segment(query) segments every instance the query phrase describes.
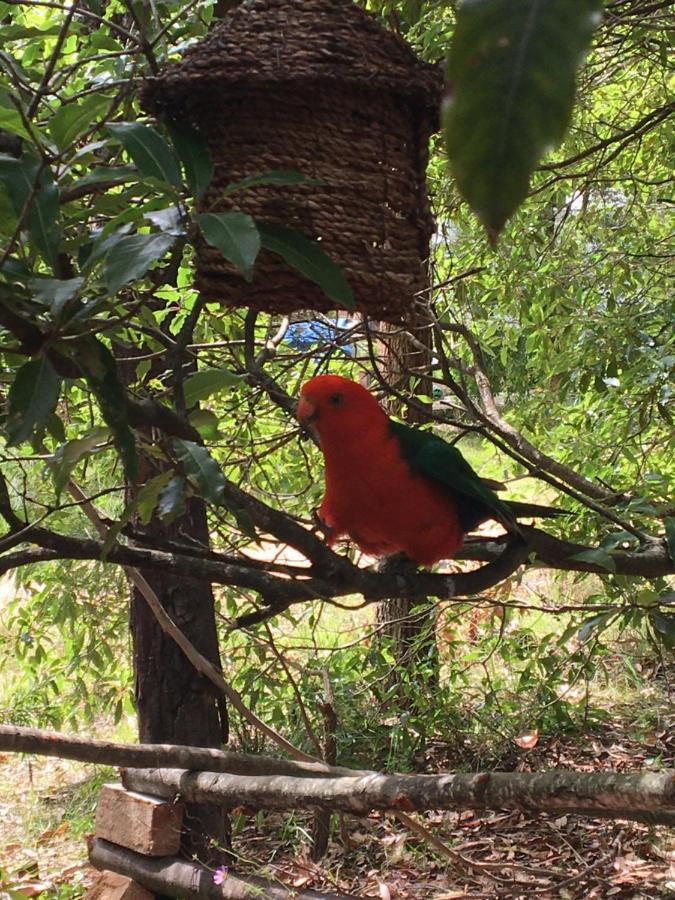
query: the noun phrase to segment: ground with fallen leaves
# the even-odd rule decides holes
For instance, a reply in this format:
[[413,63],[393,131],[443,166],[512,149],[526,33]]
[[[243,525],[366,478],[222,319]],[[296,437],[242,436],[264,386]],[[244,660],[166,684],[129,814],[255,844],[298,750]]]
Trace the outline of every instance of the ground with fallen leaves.
[[[392,817],[377,815],[362,819],[346,816],[336,822],[326,858],[317,864],[309,859],[307,835],[311,827],[311,816],[238,812],[233,818],[234,845],[240,871],[262,874],[298,888],[333,889],[382,900],[448,900],[456,898],[615,898],[621,900],[675,897],[675,836],[670,829],[625,822],[611,822],[567,815],[530,818],[518,813],[479,813],[469,810],[458,813],[430,813],[418,819],[451,850],[451,860],[409,832]],[[114,779],[114,771],[57,760],[4,754],[0,756],[0,871],[0,897],[38,896],[63,900],[81,896],[96,874],[86,865],[85,838],[90,828],[98,789],[103,782]],[[533,749],[520,748],[511,769],[529,771],[557,765],[588,772],[615,769],[623,772],[675,766],[675,717],[668,719],[665,728],[637,740],[627,737],[620,721],[587,738],[539,740]],[[427,759],[427,771],[445,767],[440,743]]]

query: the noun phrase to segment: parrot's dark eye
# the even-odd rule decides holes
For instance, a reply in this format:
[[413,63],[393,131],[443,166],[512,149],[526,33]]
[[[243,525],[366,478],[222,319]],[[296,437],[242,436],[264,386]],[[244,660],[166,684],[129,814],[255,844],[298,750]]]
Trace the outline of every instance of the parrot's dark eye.
[[341,393],[336,393],[331,395],[329,399],[331,404],[336,406],[341,405],[344,401],[344,397]]

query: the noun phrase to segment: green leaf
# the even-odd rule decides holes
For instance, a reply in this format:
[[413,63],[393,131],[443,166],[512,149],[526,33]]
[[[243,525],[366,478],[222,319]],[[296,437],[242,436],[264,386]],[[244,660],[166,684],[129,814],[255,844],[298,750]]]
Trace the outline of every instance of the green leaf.
[[53,412],[48,418],[46,422],[46,429],[48,434],[58,443],[65,441],[65,428],[63,423],[56,412]]
[[[17,218],[13,204],[5,186],[0,180],[0,234],[8,236],[13,234],[17,224]],[[12,263],[18,262],[14,256],[3,265],[3,271],[6,275]]]
[[616,563],[612,556],[604,550],[600,548],[593,548],[574,555],[570,559],[594,564],[612,572],[616,572]]
[[176,151],[182,162],[188,184],[197,198],[201,197],[210,184],[213,176],[214,168],[209,153],[207,144],[201,133],[187,123],[169,122],[167,126]]
[[160,495],[164,489],[174,476],[174,472],[170,469],[152,478],[139,491],[137,495],[137,507],[142,524],[146,525],[150,522],[153,513],[158,503]]
[[41,302],[49,305],[52,317],[55,321],[59,321],[64,308],[68,301],[75,297],[84,283],[84,279],[79,277],[64,280],[47,278],[31,280],[30,285],[34,297]]
[[188,408],[214,394],[223,390],[232,388],[242,383],[242,378],[226,369],[218,369],[212,368],[198,371],[185,380],[184,387],[185,403]]
[[232,211],[219,213],[205,213],[196,216],[196,220],[207,242],[218,249],[238,270],[248,282],[252,281],[254,264],[261,246],[260,234],[252,217],[242,212]]
[[[173,443],[175,453],[178,460],[187,475],[195,484],[201,495],[207,502],[221,506],[228,506],[224,499],[224,495],[227,483],[218,464],[211,456],[206,448],[193,442],[175,439]],[[238,507],[229,507],[241,531],[255,541],[259,540],[252,518],[248,512]]]
[[175,439],[173,443],[176,456],[188,477],[194,481],[202,497],[210,503],[222,506],[226,481],[217,462],[211,456],[206,448],[190,441]]
[[220,420],[218,416],[210,410],[204,409],[194,409],[188,416],[188,421],[199,433],[202,438],[206,441],[216,441],[222,438],[219,428]]
[[131,519],[135,512],[137,503],[136,498],[132,498],[126,505],[119,520],[113,523],[108,529],[105,535],[101,551],[101,560],[105,562],[111,550],[117,542],[120,534]]
[[119,239],[107,252],[104,259],[103,276],[109,294],[115,294],[122,285],[142,277],[156,260],[162,257],[174,243],[175,237],[168,234],[136,234]]
[[48,127],[50,133],[59,150],[63,151],[68,147],[81,135],[92,128],[96,121],[98,114],[109,105],[110,100],[103,96],[99,95],[90,97],[79,104],[67,104],[62,106],[49,122]]
[[31,206],[26,218],[26,225],[31,237],[46,260],[53,265],[55,262],[61,234],[58,224],[59,212],[59,191],[54,182],[51,170],[47,167],[43,167],[36,158],[24,153],[20,160],[9,156],[0,155],[0,180],[4,185],[16,211],[17,215],[21,214],[27,202],[31,200]]
[[57,494],[61,493],[65,487],[75,466],[84,458],[107,444],[110,438],[111,433],[109,428],[102,426],[97,426],[79,438],[68,441],[58,447],[49,463],[54,481]]
[[668,649],[675,649],[675,615],[671,614],[665,614],[655,610],[650,612],[650,618],[655,632]]
[[42,357],[26,362],[19,370],[9,391],[9,409],[6,427],[9,447],[18,444],[28,439],[32,434],[35,427],[44,425],[54,411],[58,400],[61,381],[48,358]]
[[586,620],[580,629],[578,635],[580,641],[585,642],[593,632],[604,630],[616,613],[613,609],[590,617]]
[[253,520],[249,513],[244,509],[237,507],[233,507],[232,510],[236,523],[243,534],[255,542],[258,543],[260,539],[255,527]]
[[450,165],[459,189],[494,241],[506,222],[527,195],[529,179],[543,154],[562,139],[572,112],[576,74],[603,8],[598,0],[469,0],[458,6],[456,24],[447,65],[447,79],[451,90],[444,106],[443,122]]
[[78,256],[78,265],[83,272],[89,272],[97,262],[123,238],[131,228],[131,225],[125,225],[108,234],[102,231],[97,236],[95,241],[89,242],[81,247]]
[[313,241],[300,231],[286,226],[258,223],[263,247],[279,255],[292,267],[320,286],[326,295],[347,309],[353,309],[353,293],[340,267],[325,254],[318,243]]
[[30,135],[24,125],[22,118],[17,110],[8,108],[0,107],[0,129],[2,129],[18,135],[27,140],[32,140]]
[[169,523],[185,512],[188,489],[187,481],[182,476],[174,476],[168,483],[161,493],[158,506],[158,515],[163,522]]
[[17,24],[10,24],[3,26],[0,30],[0,38],[7,40],[36,39],[57,36],[61,30],[61,26],[57,24],[49,26],[44,29],[32,26],[28,26]]
[[108,182],[119,184],[133,180],[138,178],[139,173],[135,166],[119,166],[117,167],[98,167],[93,169],[86,175],[78,179],[69,186],[69,190],[76,190],[83,187]]
[[326,183],[319,179],[312,178],[294,170],[270,170],[259,175],[250,176],[237,182],[230,183],[223,192],[223,196],[227,196],[244,189],[257,186],[264,185],[290,186],[299,184],[318,185],[322,185]]
[[90,388],[96,397],[102,416],[112,433],[114,443],[121,457],[127,479],[133,483],[137,474],[138,461],[134,436],[128,424],[126,404],[126,393],[118,376],[117,365],[110,351],[95,337],[78,340],[74,347],[73,358],[82,372]]
[[181,187],[181,176],[178,162],[171,148],[157,130],[150,126],[136,122],[117,122],[108,125],[108,129],[111,133],[124,147],[142,174],[156,178],[161,181],[177,187]]
[[671,561],[675,564],[675,517],[666,517],[664,521],[665,529],[665,534],[666,544]]

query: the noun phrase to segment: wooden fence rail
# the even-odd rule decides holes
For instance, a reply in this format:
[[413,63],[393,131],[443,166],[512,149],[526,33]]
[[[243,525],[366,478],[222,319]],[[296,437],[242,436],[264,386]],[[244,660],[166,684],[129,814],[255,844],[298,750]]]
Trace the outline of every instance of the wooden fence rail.
[[565,812],[596,817],[628,819],[650,823],[675,825],[675,773],[616,774],[611,772],[583,773],[557,769],[542,773],[491,773],[432,775],[390,775],[371,773],[355,777],[301,778],[284,775],[247,776],[173,769],[123,770],[122,781],[126,788],[169,799],[179,795],[185,801],[218,804],[231,808],[239,805],[278,810],[321,808],[366,816],[373,810],[410,812],[437,809],[520,809],[534,814],[544,812],[559,815]]
[[215,882],[211,873],[198,864],[175,857],[151,858],[116,845],[99,838],[92,838],[89,847],[89,858],[92,865],[101,870],[112,871],[131,878],[135,882],[160,895],[182,898],[204,898],[208,900],[288,900],[359,900],[353,895],[319,892],[309,889],[293,889],[276,882],[257,877],[228,874],[221,885]]
[[129,745],[76,738],[52,732],[0,725],[0,749],[28,752],[125,767],[141,767],[143,771],[126,770],[123,774],[125,786],[164,797],[182,795],[183,799],[233,806],[244,804],[276,809],[325,808],[365,815],[372,809],[406,812],[429,809],[520,809],[530,812],[568,812],[591,816],[629,819],[656,824],[675,825],[675,771],[620,774],[613,772],[582,773],[561,769],[540,773],[489,772],[474,774],[419,775],[394,775],[199,748],[165,745]]

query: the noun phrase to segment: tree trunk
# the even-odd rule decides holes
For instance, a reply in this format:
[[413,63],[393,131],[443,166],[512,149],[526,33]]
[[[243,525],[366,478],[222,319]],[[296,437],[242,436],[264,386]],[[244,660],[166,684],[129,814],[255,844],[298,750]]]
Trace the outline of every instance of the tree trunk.
[[[400,703],[402,708],[420,707],[406,694],[405,685],[413,676],[415,683],[415,694],[421,693],[428,696],[436,686],[438,675],[438,660],[435,633],[435,615],[433,603],[421,608],[419,602],[407,597],[388,598],[377,605],[377,620],[380,635],[387,643],[395,661],[388,683],[388,689],[397,686]],[[419,396],[431,396],[432,386],[430,379],[432,335],[430,327],[412,327],[413,334],[421,346],[411,341],[406,333],[397,334],[400,328],[383,324],[383,330],[393,332],[382,345],[381,365],[384,378],[397,390]],[[408,408],[405,413],[405,421],[413,426],[429,420],[422,409]],[[400,416],[402,405],[396,397],[388,403],[388,413]],[[393,560],[384,562],[384,571],[397,562]]]
[[[210,682],[198,673],[172,639],[163,632],[141,594],[131,586],[130,625],[133,643],[135,695],[140,741],[144,743],[166,743],[219,748],[227,739],[227,716],[224,701],[217,697]],[[173,620],[198,650],[220,668],[213,593],[209,582],[186,578],[142,568],[142,573]],[[185,852],[196,854],[206,864],[217,864],[223,860],[223,848],[228,847],[227,818],[218,807],[192,803],[186,810]],[[187,512],[168,527],[153,519],[147,530],[153,536],[179,540],[186,534],[204,546],[208,546],[208,533],[204,503],[196,497],[188,501]]]
[[[210,681],[198,673],[172,638],[163,631],[138,588],[131,584],[129,618],[132,641],[135,684],[134,690],[140,742],[220,748],[229,739],[226,699],[218,695]],[[199,652],[221,669],[213,594],[211,581],[191,578],[155,569],[139,567],[139,571],[175,624]],[[186,805],[182,851],[211,866],[226,862],[229,845],[229,819],[218,807],[201,804]],[[185,541],[186,537],[207,549],[210,542],[205,503],[200,497],[188,499],[184,514],[164,525],[155,513],[147,527],[136,523],[150,538]],[[182,378],[196,369],[196,360],[184,353],[197,319],[191,315],[177,338],[184,352],[175,352],[171,359],[154,359],[148,376],[170,378],[177,408],[183,412]],[[116,344],[117,355],[125,358],[120,364],[120,373],[126,385],[133,384],[136,378],[135,356],[144,354],[148,348],[142,344]],[[145,454],[140,457],[140,484],[161,473],[162,467],[152,455]],[[143,429],[150,444],[154,437],[150,424]]]

